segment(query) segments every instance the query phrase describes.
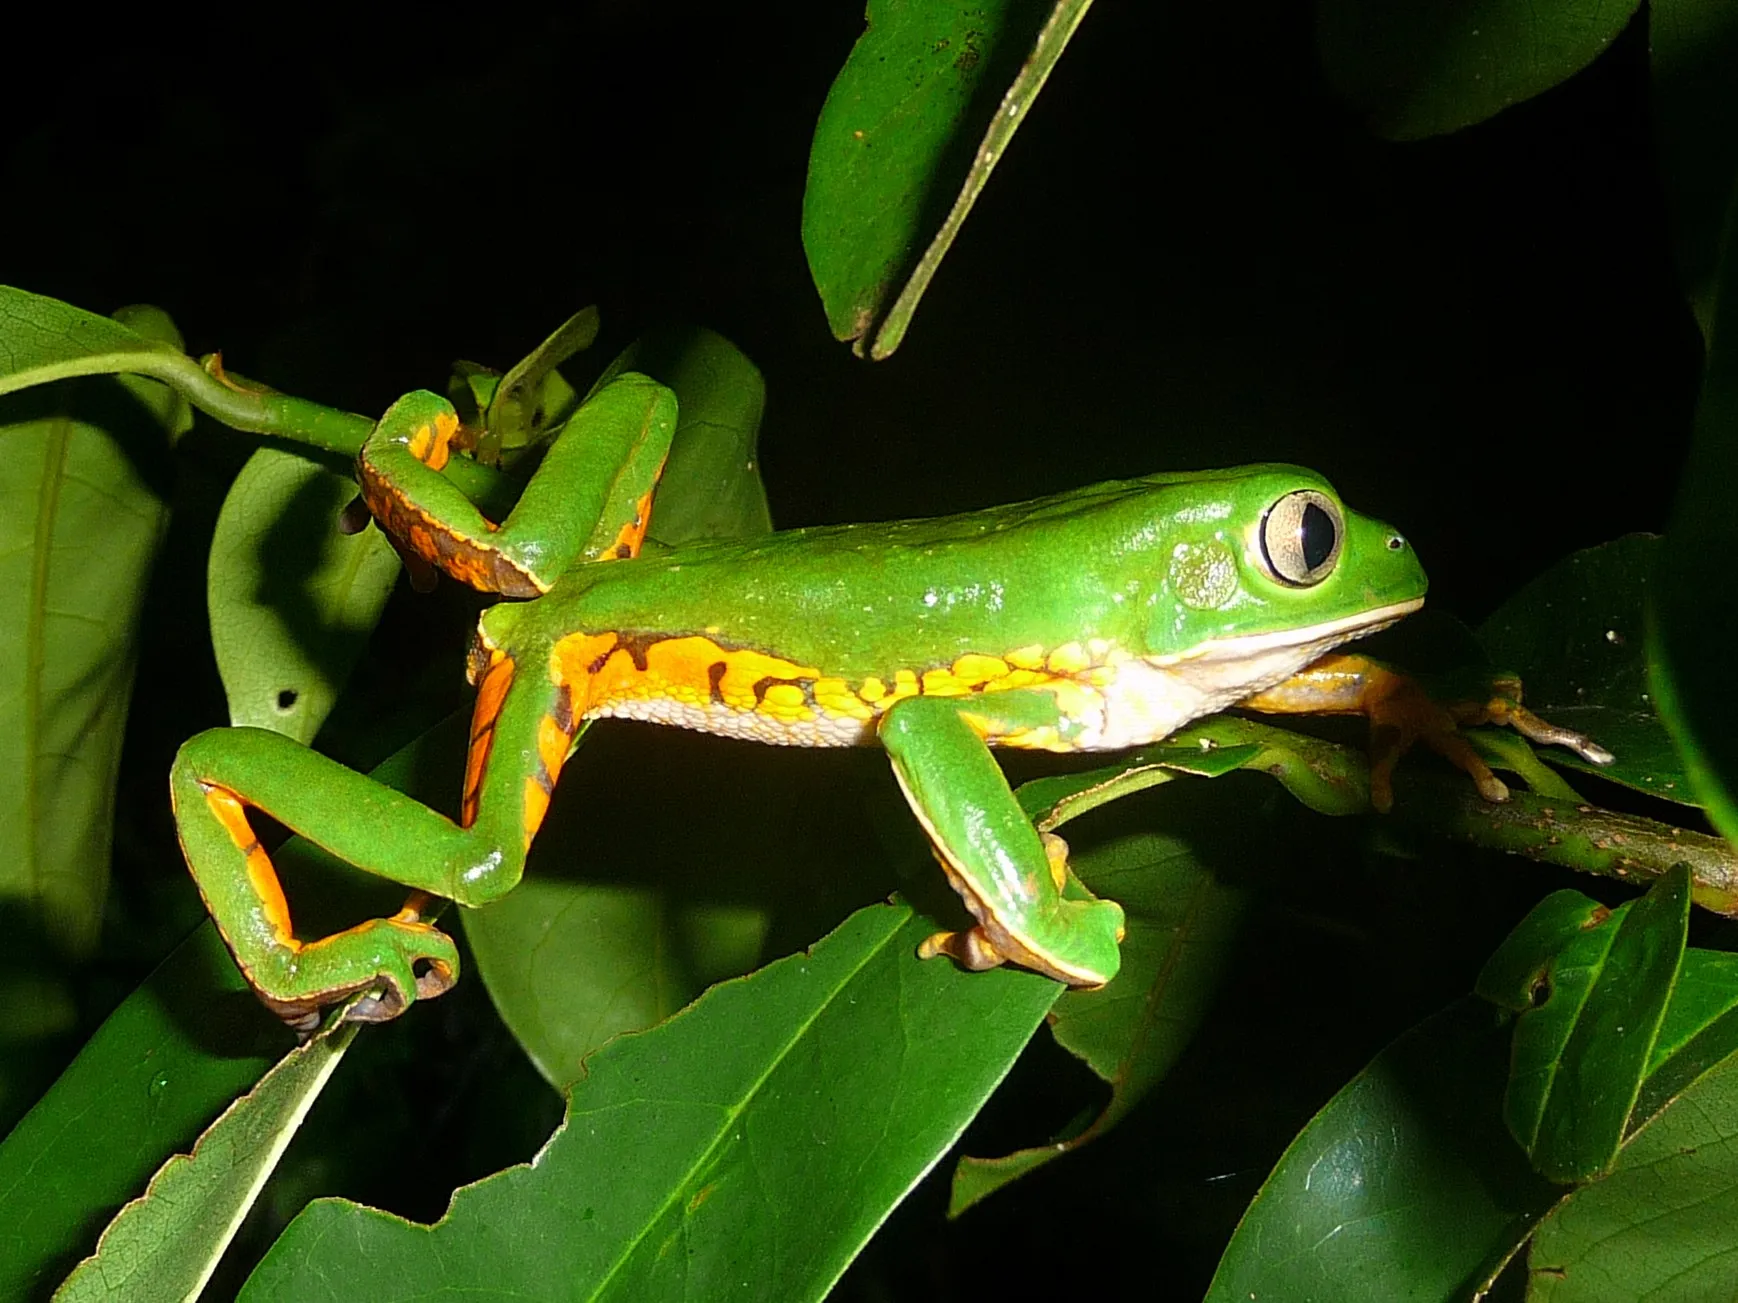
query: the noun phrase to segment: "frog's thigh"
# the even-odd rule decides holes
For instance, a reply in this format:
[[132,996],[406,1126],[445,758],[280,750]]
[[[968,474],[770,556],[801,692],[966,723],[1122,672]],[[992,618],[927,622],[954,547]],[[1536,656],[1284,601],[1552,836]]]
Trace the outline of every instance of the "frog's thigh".
[[1021,809],[985,740],[1061,722],[1054,698],[1042,691],[1010,691],[969,697],[913,697],[895,704],[881,720],[880,735],[900,784],[948,876],[978,922],[968,933],[941,933],[923,946],[925,956],[947,953],[974,970],[1010,961],[1078,987],[1108,983],[1118,970],[1123,913],[1119,905],[1094,898],[1063,870],[1059,838],[1048,848]]

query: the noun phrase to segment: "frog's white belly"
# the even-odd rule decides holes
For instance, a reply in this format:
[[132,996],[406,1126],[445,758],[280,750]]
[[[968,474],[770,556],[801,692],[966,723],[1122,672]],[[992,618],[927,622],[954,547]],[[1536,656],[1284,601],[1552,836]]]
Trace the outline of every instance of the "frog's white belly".
[[1218,712],[1284,681],[1340,644],[1386,627],[1423,605],[1420,598],[1330,622],[1272,633],[1209,641],[1181,654],[1128,658],[1114,665],[1115,677],[1096,691],[1102,699],[1098,707],[1072,711],[1082,730],[1071,739],[1075,750],[1116,750],[1158,742],[1192,721]]

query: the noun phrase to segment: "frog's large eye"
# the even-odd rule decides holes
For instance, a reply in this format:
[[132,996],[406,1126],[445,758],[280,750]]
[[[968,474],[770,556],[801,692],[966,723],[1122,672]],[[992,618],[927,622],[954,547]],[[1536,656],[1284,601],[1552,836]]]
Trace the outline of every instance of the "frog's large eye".
[[1344,522],[1340,507],[1333,499],[1316,490],[1297,490],[1283,496],[1269,509],[1260,526],[1260,544],[1268,569],[1277,579],[1292,586],[1310,587],[1324,580],[1334,569],[1341,551],[1344,534]]

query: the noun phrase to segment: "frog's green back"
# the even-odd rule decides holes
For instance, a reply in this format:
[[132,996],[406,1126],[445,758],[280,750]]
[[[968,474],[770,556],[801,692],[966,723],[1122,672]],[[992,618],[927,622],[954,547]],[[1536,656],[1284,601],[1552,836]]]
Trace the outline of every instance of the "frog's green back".
[[1423,596],[1425,578],[1412,552],[1387,525],[1347,510],[1338,565],[1324,580],[1307,588],[1281,582],[1264,564],[1258,530],[1273,503],[1301,488],[1335,497],[1322,477],[1296,466],[1259,466],[1111,482],[1024,503],[942,518],[786,531],[751,542],[704,545],[640,559],[586,566],[530,607],[499,609],[488,617],[492,637],[526,641],[584,631],[641,636],[702,635],[724,647],[752,649],[853,679],[949,664],[965,654],[1001,656],[1016,649],[1107,642],[1139,657],[1179,653],[1210,639],[1307,627]]

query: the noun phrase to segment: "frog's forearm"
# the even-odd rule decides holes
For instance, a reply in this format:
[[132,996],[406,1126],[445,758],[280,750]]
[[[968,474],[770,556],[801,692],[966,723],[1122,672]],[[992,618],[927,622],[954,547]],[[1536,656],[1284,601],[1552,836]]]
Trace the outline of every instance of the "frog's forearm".
[[1063,723],[1054,697],[1043,689],[1008,691],[991,697],[912,697],[898,703],[884,715],[879,732],[903,791],[927,833],[950,880],[976,918],[977,926],[964,934],[940,934],[925,944],[924,954],[948,953],[974,969],[1012,961],[1078,987],[1108,983],[1117,971],[1124,914],[1118,905],[1093,898],[1066,870],[1065,847],[1059,838],[1041,838],[1019,805],[985,741]]

